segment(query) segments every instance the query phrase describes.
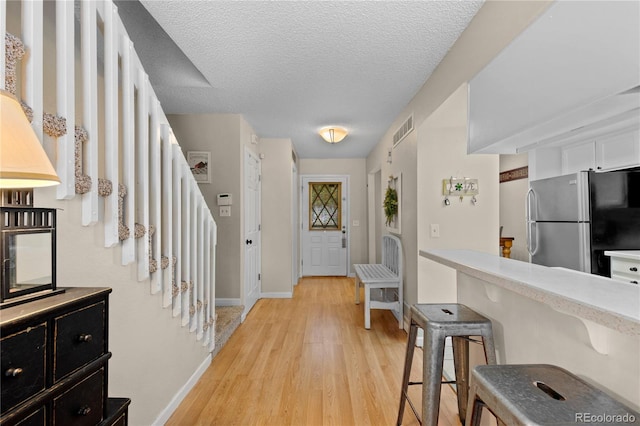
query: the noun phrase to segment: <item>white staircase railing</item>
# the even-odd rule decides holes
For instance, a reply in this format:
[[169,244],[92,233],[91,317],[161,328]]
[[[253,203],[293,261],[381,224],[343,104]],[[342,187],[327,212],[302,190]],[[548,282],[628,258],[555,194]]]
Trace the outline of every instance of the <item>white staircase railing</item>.
[[[137,263],[138,281],[150,280],[150,294],[162,293],[162,306],[172,308],[172,314],[212,351],[214,346],[216,224],[197,185],[123,24],[111,0],[56,1],[22,0],[17,15],[9,10],[6,0],[0,0],[0,34],[7,34],[0,46],[0,89],[12,91],[21,100],[26,112],[32,115],[32,125],[43,143],[54,145],[57,156],[56,168],[62,184],[57,189],[58,200],[82,197],[82,226],[94,226],[102,222],[105,234],[104,247],[122,246],[122,265]],[[45,88],[44,82],[50,69],[45,65],[55,60],[56,88]],[[56,111],[44,111],[44,97],[55,96]],[[44,37],[46,25],[55,25],[55,42]],[[82,110],[80,123],[75,121],[77,108]],[[20,28],[20,34],[8,35],[11,28]],[[75,34],[75,20],[80,22],[80,34]],[[76,91],[81,93],[81,104],[76,106]],[[76,64],[80,64],[81,75],[75,76]],[[46,114],[54,114],[53,120],[45,120]],[[55,20],[51,18],[51,7],[55,8]],[[17,68],[23,70],[20,76],[15,75]]]

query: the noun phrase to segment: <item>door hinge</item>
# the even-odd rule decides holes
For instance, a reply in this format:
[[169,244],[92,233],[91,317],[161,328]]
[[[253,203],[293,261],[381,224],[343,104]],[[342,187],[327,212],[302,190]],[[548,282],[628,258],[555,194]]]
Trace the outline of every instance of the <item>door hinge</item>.
[[261,175],[258,175],[258,181],[261,181]]
[[261,224],[258,225],[258,230],[261,231]]
[[259,272],[258,277],[259,282],[261,279],[261,275]]

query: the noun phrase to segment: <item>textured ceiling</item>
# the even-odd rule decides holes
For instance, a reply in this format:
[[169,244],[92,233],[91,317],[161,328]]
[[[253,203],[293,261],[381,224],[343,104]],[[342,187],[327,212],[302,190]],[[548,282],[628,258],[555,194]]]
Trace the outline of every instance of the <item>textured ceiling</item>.
[[[422,86],[481,6],[482,1],[248,1],[182,1],[142,0],[141,2],[117,1],[124,22],[166,113],[242,113],[260,138],[291,138],[300,158],[366,157],[395,119]],[[351,132],[344,141],[335,145],[326,144],[317,133],[319,128],[332,124],[344,126]]]

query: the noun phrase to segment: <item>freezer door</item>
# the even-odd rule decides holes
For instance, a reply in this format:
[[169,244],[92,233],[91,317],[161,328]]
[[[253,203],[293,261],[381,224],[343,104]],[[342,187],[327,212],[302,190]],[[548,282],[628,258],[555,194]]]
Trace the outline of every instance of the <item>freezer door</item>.
[[528,200],[531,204],[531,220],[538,221],[589,221],[589,197],[588,172],[579,172],[581,173],[560,176],[530,182],[531,194]]
[[591,272],[590,260],[589,223],[541,222],[535,222],[532,228],[532,243],[534,247],[532,258],[532,263],[553,267],[563,267],[575,270],[587,272]]

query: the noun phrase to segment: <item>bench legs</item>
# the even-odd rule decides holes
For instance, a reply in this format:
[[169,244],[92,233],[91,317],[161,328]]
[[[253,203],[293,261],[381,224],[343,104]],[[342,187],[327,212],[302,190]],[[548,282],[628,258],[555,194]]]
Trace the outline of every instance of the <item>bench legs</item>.
[[[356,273],[355,280],[355,303],[358,304],[360,303],[360,286],[364,287],[364,296],[365,300],[364,313],[365,317],[364,322],[365,329],[370,329],[371,297],[371,286],[366,283],[363,283]],[[403,320],[402,305],[403,301],[399,301],[397,310],[400,317],[399,324],[399,328],[402,329],[403,327]]]
[[364,321],[364,325],[365,329],[370,329],[370,311],[371,307],[370,306],[371,302],[370,291],[371,290],[369,285],[365,284],[364,286],[365,290],[364,291],[365,297],[364,316],[365,314]]

